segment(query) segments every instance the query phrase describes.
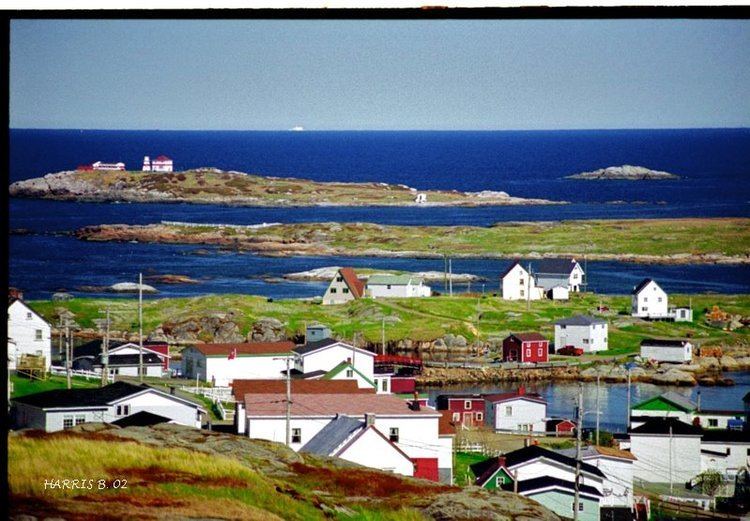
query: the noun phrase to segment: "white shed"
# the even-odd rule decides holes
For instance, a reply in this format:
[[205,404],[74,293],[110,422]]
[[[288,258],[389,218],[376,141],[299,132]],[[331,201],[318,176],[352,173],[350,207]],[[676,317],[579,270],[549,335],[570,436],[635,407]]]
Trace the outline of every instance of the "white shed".
[[373,275],[367,280],[366,287],[366,294],[372,298],[405,297],[429,297],[431,294],[431,288],[423,283],[423,279],[409,275]]
[[217,386],[227,386],[235,379],[282,379],[287,367],[287,359],[289,359],[290,367],[294,366],[295,353],[293,351],[295,343],[287,341],[279,342],[262,342],[231,344],[199,344],[185,348],[182,352],[182,373],[184,377],[212,383]]
[[486,410],[485,415],[487,422],[495,431],[509,431],[544,434],[546,428],[545,419],[547,415],[547,401],[536,393],[526,393],[522,386],[517,392],[485,395]]
[[643,339],[640,344],[640,354],[641,358],[660,362],[677,363],[689,363],[692,361],[693,347],[691,343],[685,340],[659,339]]

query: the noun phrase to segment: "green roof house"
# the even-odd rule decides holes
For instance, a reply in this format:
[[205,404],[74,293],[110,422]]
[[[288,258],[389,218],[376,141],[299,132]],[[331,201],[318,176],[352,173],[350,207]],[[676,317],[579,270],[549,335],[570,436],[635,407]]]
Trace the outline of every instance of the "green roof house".
[[632,406],[631,411],[631,427],[635,428],[641,425],[650,417],[672,417],[686,423],[691,424],[693,420],[694,414],[698,409],[698,405],[682,395],[672,391],[669,391]]

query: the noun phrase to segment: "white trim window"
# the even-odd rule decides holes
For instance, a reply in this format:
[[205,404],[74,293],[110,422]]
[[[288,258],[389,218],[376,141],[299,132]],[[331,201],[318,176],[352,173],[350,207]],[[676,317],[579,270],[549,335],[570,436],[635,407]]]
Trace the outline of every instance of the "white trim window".
[[472,405],[472,404],[471,400],[465,400],[464,403],[464,409],[466,410],[470,410]]
[[63,429],[69,429],[73,427],[74,425],[74,416],[72,415],[67,415],[63,416]]
[[291,429],[291,443],[301,443],[302,439],[301,428],[295,428]]
[[513,407],[511,406],[506,406],[505,409],[505,415],[506,417],[514,415],[513,414]]
[[130,413],[130,405],[117,405],[116,408],[116,415],[119,416],[128,416]]

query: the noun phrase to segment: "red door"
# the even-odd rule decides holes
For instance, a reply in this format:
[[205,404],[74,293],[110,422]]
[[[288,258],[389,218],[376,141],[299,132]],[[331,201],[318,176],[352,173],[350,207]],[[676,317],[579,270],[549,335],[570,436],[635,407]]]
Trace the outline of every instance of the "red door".
[[438,462],[437,458],[412,458],[412,462],[414,463],[414,477],[439,482]]

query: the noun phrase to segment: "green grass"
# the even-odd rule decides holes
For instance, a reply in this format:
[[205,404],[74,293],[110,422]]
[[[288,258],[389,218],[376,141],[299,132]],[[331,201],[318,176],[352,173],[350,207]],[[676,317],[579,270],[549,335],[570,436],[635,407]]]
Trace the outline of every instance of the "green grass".
[[[240,295],[212,295],[191,298],[151,299],[144,300],[144,331],[148,333],[161,324],[186,320],[214,312],[231,313],[242,335],[246,335],[255,321],[264,317],[276,318],[285,324],[288,335],[302,334],[306,323],[318,322],[328,325],[339,338],[350,339],[359,334],[372,343],[380,343],[382,318],[389,317],[385,330],[387,342],[407,339],[427,341],[441,337],[448,333],[461,334],[469,340],[502,339],[511,332],[538,331],[552,339],[554,335],[553,322],[557,319],[583,313],[595,313],[599,304],[609,307],[610,312],[604,316],[609,322],[609,350],[599,356],[621,355],[636,351],[641,339],[648,337],[692,338],[696,344],[735,346],[750,344],[750,335],[746,327],[730,333],[705,324],[704,310],[716,305],[728,312],[745,316],[750,315],[750,295],[670,295],[670,305],[692,305],[694,312],[693,323],[645,322],[629,318],[630,296],[574,294],[569,302],[559,302],[546,300],[531,302],[528,312],[525,302],[505,301],[497,297],[445,296],[415,299],[359,300],[337,306],[323,306],[317,303],[293,299],[268,301],[264,297]],[[77,298],[66,302],[36,301],[29,304],[47,319],[54,322],[57,307],[67,308],[75,314],[75,320],[84,327],[91,327],[99,309],[110,306],[115,329],[134,331],[137,300],[124,298],[106,299]]]
[[456,452],[454,455],[454,482],[459,486],[466,486],[474,483],[475,477],[468,467],[473,464],[486,460],[489,457],[478,453]]
[[[10,377],[13,388],[12,397],[18,397],[45,391],[61,389],[67,388],[67,382],[66,377],[52,375],[43,380],[36,379],[32,379],[19,375],[15,374]],[[90,388],[99,387],[101,382],[93,378],[89,380],[79,377],[72,377],[71,382],[72,388]]]

